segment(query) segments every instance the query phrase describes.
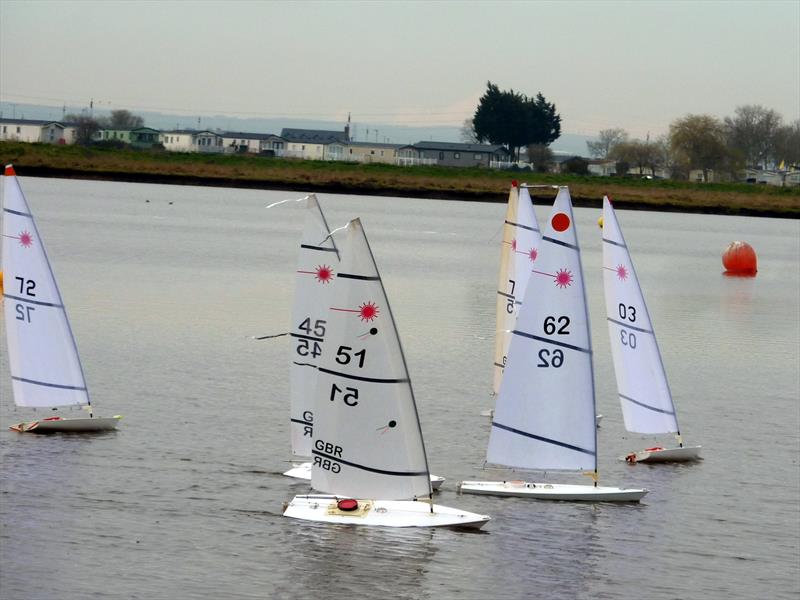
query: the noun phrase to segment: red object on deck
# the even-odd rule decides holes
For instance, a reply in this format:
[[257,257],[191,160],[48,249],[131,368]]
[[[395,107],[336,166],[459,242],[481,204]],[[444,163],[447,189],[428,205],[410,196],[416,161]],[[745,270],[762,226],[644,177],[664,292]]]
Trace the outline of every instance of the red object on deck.
[[512,186],[514,187],[518,187],[518,181],[516,180],[512,180]]
[[4,176],[16,176],[13,166],[9,164],[5,166]]
[[757,272],[757,258],[754,250],[747,242],[739,241],[734,241],[727,247],[722,256],[722,261],[727,273],[754,276]]
[[353,499],[342,499],[337,502],[337,506],[339,510],[344,511],[353,511],[358,508],[358,504],[357,500]]

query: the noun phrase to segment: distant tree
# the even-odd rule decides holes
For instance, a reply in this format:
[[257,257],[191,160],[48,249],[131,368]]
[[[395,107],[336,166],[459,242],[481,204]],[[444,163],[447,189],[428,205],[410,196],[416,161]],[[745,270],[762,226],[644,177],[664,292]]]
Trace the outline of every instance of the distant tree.
[[472,144],[480,143],[475,133],[473,122],[473,118],[468,118],[464,120],[464,121],[462,126],[460,130],[460,138],[462,142]]
[[89,145],[92,141],[93,134],[100,129],[99,123],[93,118],[85,114],[67,114],[64,118],[65,121],[76,125],[76,143],[82,145]]
[[549,172],[554,156],[552,151],[547,145],[539,144],[532,144],[527,146],[527,154],[529,162],[533,163],[533,168],[536,172],[543,173]]
[[107,129],[122,130],[132,130],[143,126],[144,122],[143,118],[128,111],[123,109],[111,111],[110,116],[100,119],[99,122],[102,127]]
[[588,168],[589,164],[587,160],[581,157],[575,156],[562,163],[561,172],[566,173],[582,175],[588,175],[589,171]]
[[720,170],[728,167],[732,155],[726,144],[726,134],[724,124],[714,117],[709,115],[688,115],[671,123],[669,132],[670,146],[675,156],[675,161],[683,171],[687,172],[692,169],[703,169],[703,181],[708,181],[708,175],[710,170]]
[[488,82],[486,91],[480,100],[472,121],[476,139],[481,142],[505,145],[517,161],[520,148],[532,144],[548,145],[560,136],[560,117],[556,112],[555,105],[547,102],[540,92],[534,99],[513,91],[501,91],[496,84]]
[[783,162],[784,166],[795,165],[800,165],[800,119],[789,125],[781,127],[776,131],[775,139],[774,160],[779,164]]
[[645,174],[645,170],[649,170],[651,175],[655,175],[655,171],[663,164],[662,160],[663,153],[657,144],[647,141],[635,140],[616,143],[610,152],[609,157],[619,163],[623,163],[628,166],[628,170],[632,166],[638,168],[640,174]]
[[726,117],[724,122],[726,130],[728,145],[740,153],[748,166],[761,166],[766,168],[769,162],[776,159],[775,151],[777,131],[782,127],[782,116],[774,110],[758,105],[744,105],[736,108],[734,117]]
[[610,157],[610,153],[617,144],[627,141],[628,135],[624,129],[616,128],[601,130],[596,141],[587,141],[587,145],[590,156],[603,159]]

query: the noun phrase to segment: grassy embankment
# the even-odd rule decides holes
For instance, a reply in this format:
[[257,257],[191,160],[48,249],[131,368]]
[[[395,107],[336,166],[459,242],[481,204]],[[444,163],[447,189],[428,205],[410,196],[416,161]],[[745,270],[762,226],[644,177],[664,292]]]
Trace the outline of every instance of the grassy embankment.
[[[484,201],[506,201],[510,180],[517,178],[530,184],[568,185],[576,205],[600,206],[603,194],[610,194],[618,207],[660,210],[800,218],[800,189],[748,184],[701,184],[678,181],[543,175],[533,173],[439,167],[402,167],[374,164],[368,165],[269,158],[239,155],[205,155],[0,142],[0,159],[4,164],[13,163],[20,176],[46,176],[287,190],[437,198]],[[537,202],[550,202],[554,196],[552,190],[532,190]]]

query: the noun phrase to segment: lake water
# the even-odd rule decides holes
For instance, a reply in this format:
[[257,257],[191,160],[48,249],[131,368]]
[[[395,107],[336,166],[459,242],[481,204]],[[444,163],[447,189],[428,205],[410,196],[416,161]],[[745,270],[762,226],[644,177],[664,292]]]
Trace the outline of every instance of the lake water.
[[[282,504],[308,488],[281,476],[288,460],[288,338],[254,342],[250,336],[288,331],[297,245],[304,217],[301,203],[265,209],[268,204],[300,193],[23,178],[21,182],[38,223],[67,304],[97,413],[125,415],[117,433],[91,437],[18,435],[5,427],[32,414],[13,407],[4,342],[0,363],[0,597],[5,598],[663,598],[797,598],[800,587],[800,221],[628,211],[618,213],[654,321],[686,442],[703,444],[705,460],[693,465],[628,466],[616,457],[657,442],[624,432],[613,376],[601,286],[599,210],[575,209],[592,319],[598,410],[605,415],[598,435],[601,484],[650,488],[641,505],[548,503],[455,494],[458,480],[480,478],[490,423],[479,411],[490,407],[496,279],[504,205],[433,200],[319,195],[332,228],[360,215],[383,277],[409,364],[432,471],[448,478],[436,502],[493,516],[481,534],[441,530],[401,530],[315,525],[281,517]],[[722,277],[720,254],[736,238],[750,242],[759,254],[759,274],[751,279]],[[550,208],[537,205],[540,221]]]

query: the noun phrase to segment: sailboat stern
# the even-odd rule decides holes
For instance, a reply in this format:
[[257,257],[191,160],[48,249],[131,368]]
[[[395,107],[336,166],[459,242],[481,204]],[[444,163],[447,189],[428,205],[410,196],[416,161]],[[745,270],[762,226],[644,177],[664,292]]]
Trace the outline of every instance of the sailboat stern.
[[702,460],[700,453],[702,446],[686,446],[675,448],[670,448],[654,447],[632,453],[620,458],[630,464],[643,463],[689,462]]
[[392,527],[439,527],[479,529],[490,520],[489,516],[438,505],[432,505],[426,500],[373,500],[344,498],[330,495],[301,495],[295,497],[285,508],[283,516],[303,520],[327,523]]
[[62,433],[90,433],[112,431],[116,429],[118,422],[122,417],[117,415],[112,417],[63,418],[59,417],[52,417],[30,422],[23,422],[10,426],[9,429],[20,433],[35,433],[39,434]]

